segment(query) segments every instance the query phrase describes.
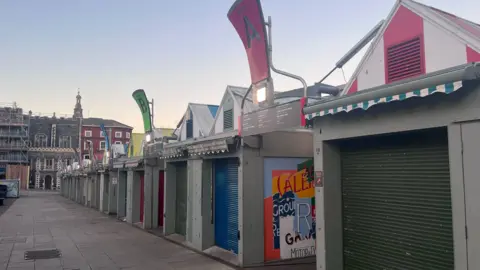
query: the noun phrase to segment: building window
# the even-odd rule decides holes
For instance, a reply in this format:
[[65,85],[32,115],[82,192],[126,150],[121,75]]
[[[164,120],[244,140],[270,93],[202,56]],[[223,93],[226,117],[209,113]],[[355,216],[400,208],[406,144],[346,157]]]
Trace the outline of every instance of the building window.
[[120,145],[123,143],[120,141],[115,141],[115,144]]
[[47,159],[45,162],[45,169],[49,169],[47,170],[53,169],[53,163],[54,163],[53,159]]
[[92,137],[92,131],[90,130],[86,130],[85,133],[85,137]]
[[37,147],[47,147],[47,136],[45,134],[41,133],[35,135],[35,139],[34,146]]
[[93,147],[93,145],[92,141],[88,140],[87,140],[85,141],[84,142],[84,150],[87,150],[91,147]]
[[100,135],[98,136],[102,137],[105,137],[104,133],[101,129],[99,133]]
[[84,160],[90,160],[90,156],[88,155],[84,155]]
[[115,138],[122,138],[122,132],[116,131],[115,134]]
[[71,148],[71,137],[69,136],[61,136],[59,140],[59,147],[62,148]]
[[125,133],[127,139],[130,139],[130,133],[128,132]]
[[104,141],[100,141],[99,148],[99,150],[105,150],[106,146],[106,142]]

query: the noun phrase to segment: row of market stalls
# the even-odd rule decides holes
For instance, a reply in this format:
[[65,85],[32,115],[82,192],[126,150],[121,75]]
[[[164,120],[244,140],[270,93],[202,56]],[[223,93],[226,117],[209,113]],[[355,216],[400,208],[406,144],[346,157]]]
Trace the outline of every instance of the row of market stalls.
[[[466,265],[480,266],[477,249],[480,244],[480,238],[469,232],[480,227],[476,192],[478,185],[478,143],[480,107],[480,64],[472,63],[352,94],[323,100],[305,107],[306,118],[313,121],[313,129],[268,127],[249,129],[245,118],[241,138],[237,129],[225,119],[239,109],[235,91],[245,93],[246,89],[228,87],[221,105],[212,112],[208,105],[190,104],[180,125],[178,141],[168,143],[159,141],[147,144],[143,157],[115,159],[109,166],[73,169],[62,174],[62,194],[72,200],[148,230],[157,230],[165,236],[203,252],[241,266],[316,261],[319,269],[377,269],[375,265],[411,269],[467,269]],[[208,136],[188,136],[190,127],[204,132],[204,122],[213,125]],[[298,106],[299,100],[293,100],[265,110],[286,110]],[[252,117],[264,110],[246,113]],[[210,114],[211,120],[200,119]],[[231,109],[224,105],[233,101]]]
[[[277,99],[278,106],[270,112],[282,116],[282,111],[295,111],[296,128],[285,129],[268,126],[253,129],[243,128],[241,137],[238,130],[241,101],[248,92],[245,88],[228,86],[220,105],[189,104],[184,117],[179,124],[177,141],[167,143],[161,140],[151,142],[145,148],[143,157],[114,159],[108,166],[86,167],[64,173],[62,177],[62,194],[70,199],[146,229],[156,231],[181,243],[236,265],[251,266],[287,262],[297,259],[312,263],[315,259],[315,208],[314,189],[311,174],[313,163],[313,136],[311,130],[300,127],[300,98]],[[256,108],[248,94],[244,108],[248,115]]]
[[[341,270],[372,269],[435,269],[449,270],[480,269],[480,236],[476,232],[480,226],[477,190],[479,170],[478,161],[480,125],[478,121],[480,114],[480,26],[468,21],[409,0],[401,0],[396,3],[390,15],[379,27],[370,47],[347,84],[341,87],[316,84],[306,90],[306,100],[294,95],[268,94],[275,100],[267,107],[258,107],[246,88],[228,86],[219,105],[189,104],[173,138],[154,138],[145,147],[143,157],[118,159],[105,167],[73,170],[62,175],[62,193],[67,197],[148,230],[159,230],[163,236],[234,264],[245,267],[269,264],[316,262],[317,269]],[[316,95],[321,91],[335,93],[328,97]],[[472,29],[479,31],[479,36],[472,36]]]
[[[212,111],[208,105],[190,104],[180,125],[178,141],[167,143],[158,140],[146,146],[143,157],[116,159],[108,166],[93,168],[80,168],[62,173],[62,193],[66,197],[146,229],[158,230],[165,236],[198,250],[242,266],[316,260],[318,269],[376,269],[376,265],[410,269],[466,269],[479,266],[477,249],[480,239],[473,232],[480,226],[476,196],[478,169],[478,157],[480,64],[472,63],[446,69],[430,74],[310,104],[304,109],[306,118],[313,121],[313,129],[268,127],[249,129],[245,117],[241,138],[238,130],[224,119],[238,111],[237,97],[230,86],[220,106]],[[205,132],[204,122],[213,126],[208,136],[187,137],[190,128]],[[300,101],[292,100],[266,110],[292,110]],[[247,113],[252,118],[265,110]],[[233,101],[231,113],[224,104]],[[210,114],[211,120],[201,119]],[[246,89],[234,88],[245,93]]]
[[61,179],[63,186],[61,191],[62,195],[81,204],[98,210],[106,214],[115,216],[121,220],[144,227],[143,223],[143,186],[144,170],[142,157],[133,157],[129,158],[120,158],[112,161],[109,165],[95,164],[88,163],[84,166],[80,166],[76,164],[71,168],[65,168],[61,173]]

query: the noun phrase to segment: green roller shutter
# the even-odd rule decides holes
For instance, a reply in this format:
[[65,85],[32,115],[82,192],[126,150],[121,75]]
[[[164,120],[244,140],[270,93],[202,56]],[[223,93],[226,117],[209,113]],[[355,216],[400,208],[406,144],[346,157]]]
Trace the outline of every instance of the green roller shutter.
[[185,236],[186,235],[187,203],[187,167],[186,162],[180,162],[176,167],[176,210],[175,229],[175,233]]
[[362,147],[343,147],[341,155],[342,161],[344,270],[434,270],[454,270],[452,218],[448,147],[446,140],[424,139],[416,142],[414,137],[405,138],[394,137],[387,144],[384,139],[376,143],[367,143],[357,142]]

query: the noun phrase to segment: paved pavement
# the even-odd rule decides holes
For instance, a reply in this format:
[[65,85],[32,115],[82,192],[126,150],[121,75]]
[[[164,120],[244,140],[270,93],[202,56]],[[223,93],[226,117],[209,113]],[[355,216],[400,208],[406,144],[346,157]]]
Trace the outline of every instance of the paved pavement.
[[[55,270],[59,269],[66,270],[108,270],[113,269],[136,270],[147,270],[194,269],[203,270],[232,269],[224,264],[136,228],[106,216],[93,209],[87,208],[61,197],[58,193],[35,191],[30,191],[26,196],[20,197],[0,216],[0,270]],[[25,260],[25,252],[33,250],[44,250],[47,249],[59,249],[63,255],[59,258],[30,260]],[[285,266],[281,268],[269,267],[263,269],[301,269],[297,267]],[[315,269],[315,265],[310,265],[303,269]]]
[[[210,270],[230,268],[216,261],[124,223],[108,217],[92,209],[87,208],[66,199],[56,193],[42,192],[29,192],[28,196],[18,198],[0,218],[0,270],[6,269],[18,270],[22,269],[49,270],[63,269],[67,270],[100,269],[104,270],[117,269],[133,270],[166,269],[201,269]],[[31,261],[25,260],[24,255],[25,251],[37,249],[53,249],[58,248],[62,254],[61,258],[46,259]]]

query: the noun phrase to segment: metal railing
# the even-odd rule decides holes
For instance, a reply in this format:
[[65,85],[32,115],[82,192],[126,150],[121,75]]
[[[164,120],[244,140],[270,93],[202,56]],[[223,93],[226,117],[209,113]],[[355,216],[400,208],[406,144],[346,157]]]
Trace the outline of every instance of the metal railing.
[[22,137],[28,137],[28,132],[24,130],[19,130],[11,131],[3,129],[0,129],[0,137],[17,137],[15,136]]
[[28,162],[28,160],[27,156],[21,153],[9,153],[7,154],[0,154],[0,160],[3,161],[24,162]]
[[3,117],[0,116],[0,124],[15,125],[28,125],[28,119],[17,119],[13,118]]
[[0,141],[0,148],[3,149],[28,149],[28,145],[23,141],[19,140],[18,141],[14,141],[8,142]]

